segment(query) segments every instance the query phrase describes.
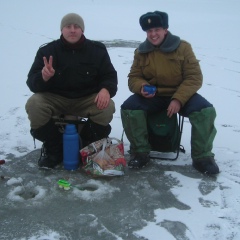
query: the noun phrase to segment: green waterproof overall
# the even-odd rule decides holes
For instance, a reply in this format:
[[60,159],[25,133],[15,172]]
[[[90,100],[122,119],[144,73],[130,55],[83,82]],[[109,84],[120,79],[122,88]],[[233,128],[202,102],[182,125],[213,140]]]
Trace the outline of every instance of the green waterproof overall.
[[[216,129],[214,125],[214,121],[216,117],[216,112],[214,107],[207,107],[198,112],[194,112],[189,115],[189,120],[192,126],[191,135],[191,156],[193,160],[199,159],[205,157],[213,157],[214,155],[212,152],[213,143],[216,133]],[[146,111],[140,110],[123,110],[122,108],[121,113],[123,128],[130,143],[130,149],[131,153],[138,152],[151,152],[151,147],[148,140],[147,115]]]

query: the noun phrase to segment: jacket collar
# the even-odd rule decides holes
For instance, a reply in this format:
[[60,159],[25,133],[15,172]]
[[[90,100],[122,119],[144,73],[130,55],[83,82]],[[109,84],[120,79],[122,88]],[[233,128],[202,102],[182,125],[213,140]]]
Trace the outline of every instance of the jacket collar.
[[146,53],[151,52],[157,49],[163,52],[168,53],[166,52],[171,52],[177,49],[180,43],[180,38],[177,36],[173,35],[169,32],[168,32],[164,40],[161,45],[157,47],[150,43],[148,39],[147,39],[142,43],[139,45],[138,50],[139,53]]
[[82,36],[79,40],[79,41],[73,44],[68,43],[65,39],[62,34],[61,34],[60,38],[63,45],[66,49],[77,50],[77,49],[81,49],[83,46],[86,39],[84,35],[82,35]]

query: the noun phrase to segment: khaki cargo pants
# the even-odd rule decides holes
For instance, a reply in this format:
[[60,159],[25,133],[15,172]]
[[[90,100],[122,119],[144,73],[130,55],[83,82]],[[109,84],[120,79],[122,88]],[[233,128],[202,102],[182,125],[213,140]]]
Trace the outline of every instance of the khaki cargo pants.
[[42,126],[46,124],[53,116],[60,116],[60,114],[77,116],[85,118],[90,118],[94,122],[101,125],[105,126],[109,124],[112,120],[115,109],[115,104],[111,98],[107,108],[101,110],[97,108],[96,103],[94,103],[95,98],[97,94],[93,94],[89,96],[84,97],[75,99],[71,99],[60,96],[52,93],[45,92],[43,93],[36,93],[31,96],[28,100],[25,107],[28,117],[30,121],[30,125],[32,129],[37,129]]

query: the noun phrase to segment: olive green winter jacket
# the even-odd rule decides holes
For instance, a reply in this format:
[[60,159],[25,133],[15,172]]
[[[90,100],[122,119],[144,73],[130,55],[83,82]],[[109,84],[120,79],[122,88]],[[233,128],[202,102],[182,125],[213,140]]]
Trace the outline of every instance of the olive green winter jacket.
[[142,84],[146,84],[155,85],[157,88],[157,96],[172,96],[172,98],[177,99],[181,102],[183,107],[188,100],[188,99],[202,87],[202,73],[199,64],[199,62],[196,58],[189,43],[180,39],[179,37],[175,36],[168,32],[163,43],[158,47],[156,47],[147,40],[139,45],[139,46],[135,51],[134,59],[128,78],[128,84],[131,92],[140,94]]

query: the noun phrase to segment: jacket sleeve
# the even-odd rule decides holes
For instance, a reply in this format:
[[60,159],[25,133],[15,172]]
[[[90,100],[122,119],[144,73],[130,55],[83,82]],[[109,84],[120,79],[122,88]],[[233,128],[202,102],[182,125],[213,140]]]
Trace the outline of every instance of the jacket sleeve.
[[38,48],[40,49],[38,50],[33,63],[28,74],[28,77],[26,82],[30,90],[35,93],[40,92],[46,91],[51,88],[52,82],[51,80],[50,80],[46,82],[43,80],[42,75],[42,70],[44,66],[43,57],[46,56],[48,60],[49,58],[49,54],[46,54],[42,48]]
[[182,76],[183,80],[182,82],[173,95],[172,98],[178,99],[181,103],[183,107],[185,104],[191,97],[194,94],[201,88],[203,79],[202,73],[200,68],[199,61],[197,60],[190,44],[184,41],[185,42],[182,42],[181,50],[181,54],[183,54],[184,58],[184,60],[182,64]]
[[93,43],[94,43],[100,53],[101,54],[98,55],[102,57],[98,59],[99,65],[99,69],[98,80],[99,78],[98,90],[99,92],[102,88],[106,88],[109,92],[111,98],[115,96],[116,95],[118,82],[117,73],[112,63],[109,55],[105,45],[103,43],[94,41]]
[[[144,62],[144,59],[140,58],[137,48],[134,53],[134,58],[133,63],[131,67],[130,72],[128,75],[128,83],[129,89],[131,92],[140,94],[141,92],[142,83],[143,84],[148,84],[147,80],[145,80],[143,75],[142,70],[140,66],[140,61]],[[141,64],[144,65],[144,63]]]

